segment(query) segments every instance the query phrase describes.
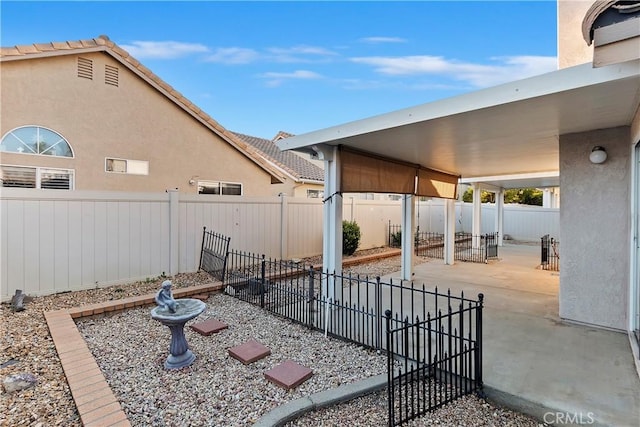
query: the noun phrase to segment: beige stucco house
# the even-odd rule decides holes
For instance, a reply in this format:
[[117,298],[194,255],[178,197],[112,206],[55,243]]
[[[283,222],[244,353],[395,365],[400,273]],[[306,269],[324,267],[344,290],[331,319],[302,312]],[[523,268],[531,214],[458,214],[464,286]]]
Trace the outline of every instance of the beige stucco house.
[[291,180],[283,171],[258,154],[254,148],[226,129],[106,37],[101,36],[95,39],[72,42],[50,43],[2,48],[0,59],[0,133],[2,137],[0,165],[3,186],[51,189],[130,191],[155,192],[176,189],[183,193],[199,193],[257,196],[274,195],[285,191],[286,183]]

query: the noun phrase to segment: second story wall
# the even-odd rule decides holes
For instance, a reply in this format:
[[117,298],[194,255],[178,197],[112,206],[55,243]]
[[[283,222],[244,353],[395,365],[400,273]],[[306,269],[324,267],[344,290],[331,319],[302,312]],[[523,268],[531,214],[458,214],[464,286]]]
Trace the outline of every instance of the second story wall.
[[586,63],[591,62],[593,57],[593,46],[588,46],[583,38],[582,31],[582,23],[586,13],[594,2],[593,0],[557,0],[557,21],[558,34],[557,38],[558,64],[559,69],[565,68]]
[[[253,161],[117,60],[105,53],[73,54],[2,62],[1,85],[1,135],[21,126],[39,126],[56,131],[68,141],[74,152],[74,158],[67,158],[29,154],[2,153],[1,164],[73,169],[76,190],[142,191],[163,191],[170,188],[176,188],[185,193],[197,193],[198,186],[189,184],[190,179],[242,184],[243,194],[250,196],[267,195],[272,193],[271,175]],[[148,162],[148,174],[117,173],[108,171],[106,165],[107,159],[119,159]],[[91,64],[92,70],[88,75],[79,76],[79,56]]]

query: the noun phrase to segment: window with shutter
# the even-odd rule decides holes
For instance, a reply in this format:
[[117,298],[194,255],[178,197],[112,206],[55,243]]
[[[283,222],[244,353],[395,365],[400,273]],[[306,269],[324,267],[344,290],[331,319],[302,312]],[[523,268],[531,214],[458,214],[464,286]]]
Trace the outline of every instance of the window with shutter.
[[74,186],[74,170],[31,167],[4,165],[0,165],[1,187],[27,188],[50,189],[72,190]]

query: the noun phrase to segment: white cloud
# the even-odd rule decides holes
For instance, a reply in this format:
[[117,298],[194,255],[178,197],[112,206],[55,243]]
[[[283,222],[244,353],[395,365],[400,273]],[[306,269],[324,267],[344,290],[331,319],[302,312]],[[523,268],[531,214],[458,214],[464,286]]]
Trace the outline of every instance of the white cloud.
[[312,62],[325,61],[338,55],[337,53],[323,47],[301,45],[285,48],[273,47],[267,49],[269,59],[276,62],[286,63],[303,62]]
[[480,64],[457,61],[438,56],[424,56],[388,57],[364,57],[350,58],[352,62],[373,66],[376,72],[387,75],[436,75],[466,82],[476,87],[486,87],[537,75],[556,70],[558,60],[554,57],[530,56],[496,57],[491,59],[498,62],[497,64]]
[[226,64],[245,64],[253,62],[259,58],[260,54],[256,51],[252,49],[235,47],[228,48],[218,48],[210,55],[205,59],[210,62],[214,62]]
[[371,37],[366,37],[359,39],[360,42],[377,44],[380,43],[406,43],[407,41],[406,39],[398,37],[373,36]]
[[324,77],[319,74],[312,71],[304,70],[297,70],[291,73],[273,72],[268,72],[262,74],[259,76],[267,80],[267,85],[271,87],[276,87],[281,85],[287,80],[303,80],[320,79]]
[[173,59],[183,57],[191,54],[208,52],[208,48],[204,45],[195,43],[185,43],[173,41],[134,41],[130,44],[121,44],[120,46],[128,52],[134,57],[138,59]]

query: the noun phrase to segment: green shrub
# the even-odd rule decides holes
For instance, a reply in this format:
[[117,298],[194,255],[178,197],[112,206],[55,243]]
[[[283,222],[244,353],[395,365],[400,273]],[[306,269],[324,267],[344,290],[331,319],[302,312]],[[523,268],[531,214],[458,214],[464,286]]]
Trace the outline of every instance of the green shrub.
[[[391,234],[391,247],[400,248],[402,245],[402,232],[401,230]],[[420,241],[420,237],[418,232],[417,231],[414,237],[414,243],[416,246],[419,245]]]
[[343,255],[350,255],[354,254],[358,247],[360,242],[361,234],[360,228],[355,221],[343,221]]

